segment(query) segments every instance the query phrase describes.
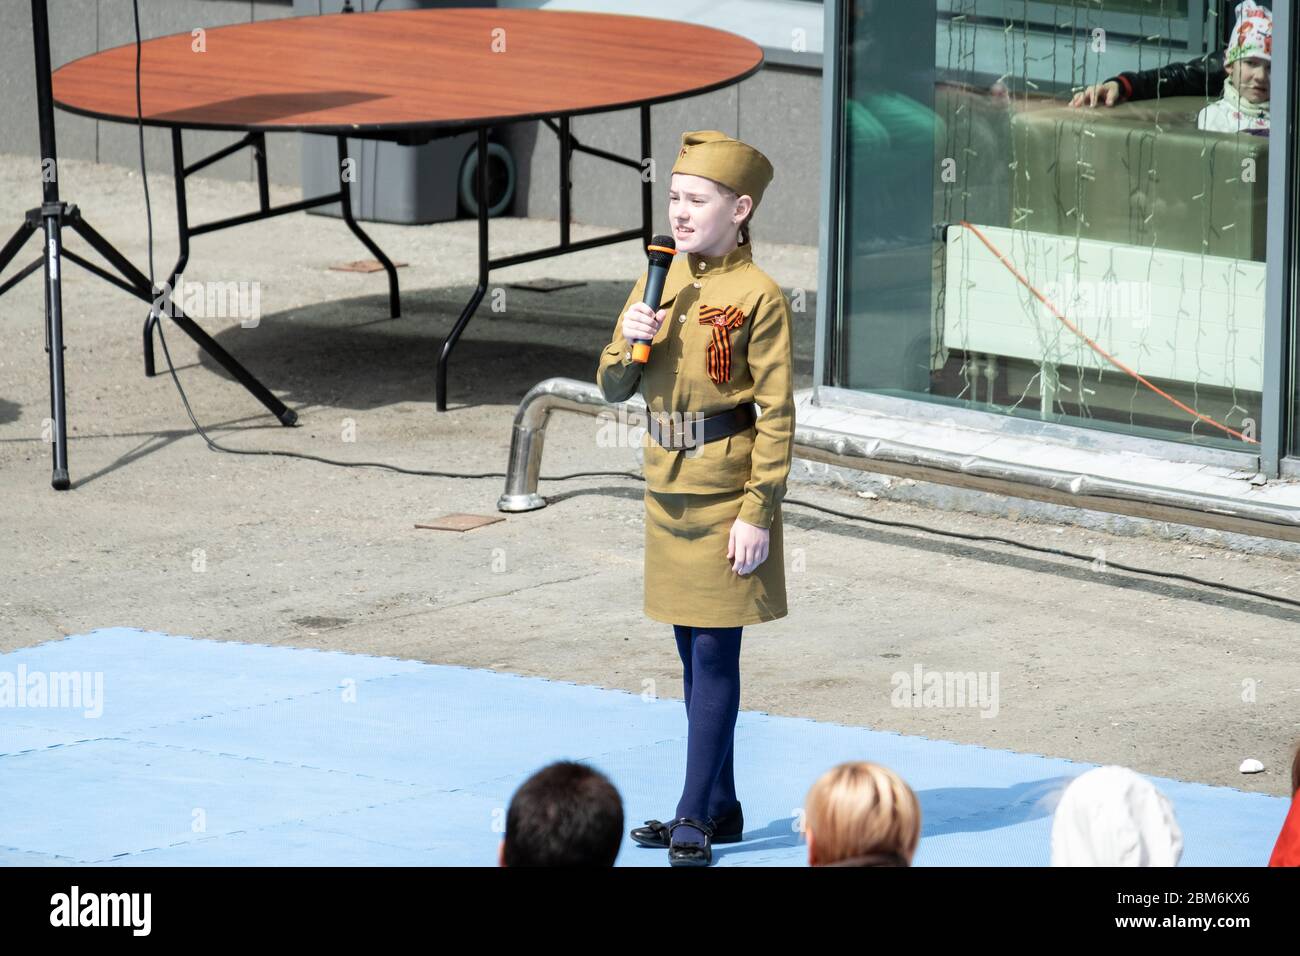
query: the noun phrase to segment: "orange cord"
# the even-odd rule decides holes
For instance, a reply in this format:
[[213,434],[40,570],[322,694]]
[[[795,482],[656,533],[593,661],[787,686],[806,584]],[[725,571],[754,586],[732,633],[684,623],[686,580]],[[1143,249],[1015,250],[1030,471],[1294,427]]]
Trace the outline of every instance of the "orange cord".
[[1068,328],[1087,343],[1092,349],[1118,368],[1157,394],[1184,411],[1205,422],[1246,442],[1258,444],[1258,440],[1247,436],[1196,411],[1151,383],[1140,374],[1109,354],[1073,324],[1017,270],[977,227],[965,220],[959,220],[959,224],[969,229],[981,240],[1006,268]]

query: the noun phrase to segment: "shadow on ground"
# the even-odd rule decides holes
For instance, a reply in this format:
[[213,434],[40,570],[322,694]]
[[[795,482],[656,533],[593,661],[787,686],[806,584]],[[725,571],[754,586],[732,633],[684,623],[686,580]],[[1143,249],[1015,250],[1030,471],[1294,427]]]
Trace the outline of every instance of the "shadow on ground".
[[[390,320],[386,294],[323,303],[262,316],[255,328],[244,328],[231,319],[198,319],[199,323],[246,368],[293,407],[312,404],[362,410],[409,401],[433,402],[438,355],[473,287],[403,290],[403,316]],[[593,383],[600,351],[609,341],[628,290],[622,282],[588,282],[574,289],[545,293],[494,285],[477,309],[452,352],[448,365],[448,411],[476,405],[517,404],[537,382],[559,375]],[[811,384],[811,330],[796,324],[796,389]],[[493,289],[505,288],[510,309],[496,312],[491,309]],[[231,376],[204,352],[201,366],[229,380]],[[185,335],[171,323],[166,330],[169,343]],[[166,371],[161,347],[157,347],[159,369]]]

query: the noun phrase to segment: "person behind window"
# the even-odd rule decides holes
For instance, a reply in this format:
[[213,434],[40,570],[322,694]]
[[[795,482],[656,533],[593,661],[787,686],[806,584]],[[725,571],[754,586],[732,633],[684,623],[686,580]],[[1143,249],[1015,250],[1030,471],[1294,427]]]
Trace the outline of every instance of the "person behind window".
[[1197,128],[1221,132],[1246,132],[1267,136],[1270,122],[1269,116],[1272,21],[1271,11],[1247,0],[1237,6],[1237,20],[1225,51],[1224,60],[1227,73],[1221,98],[1199,112]]
[[[1142,71],[1125,71],[1078,91],[1070,101],[1072,107],[1105,105],[1109,107],[1124,102],[1166,97],[1199,95],[1211,98],[1220,96],[1228,76],[1224,61],[1224,51],[1217,49],[1207,54],[1189,61]],[[1219,17],[1225,20],[1230,4],[1221,5]]]

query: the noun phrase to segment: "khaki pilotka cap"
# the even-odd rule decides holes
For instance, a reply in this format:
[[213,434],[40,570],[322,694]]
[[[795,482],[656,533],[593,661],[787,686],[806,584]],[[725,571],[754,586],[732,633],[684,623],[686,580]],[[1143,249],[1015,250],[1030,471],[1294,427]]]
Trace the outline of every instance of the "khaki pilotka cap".
[[761,152],[745,143],[717,130],[700,130],[683,133],[680,151],[671,172],[704,177],[720,183],[735,191],[739,195],[751,195],[755,211],[774,174],[773,166]]

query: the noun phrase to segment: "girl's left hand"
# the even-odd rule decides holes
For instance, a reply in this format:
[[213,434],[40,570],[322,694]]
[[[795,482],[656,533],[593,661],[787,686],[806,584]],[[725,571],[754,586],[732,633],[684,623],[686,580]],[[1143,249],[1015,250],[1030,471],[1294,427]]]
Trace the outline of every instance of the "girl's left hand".
[[750,573],[768,558],[770,533],[769,529],[760,528],[737,518],[731,526],[727,555],[735,572],[742,575]]

